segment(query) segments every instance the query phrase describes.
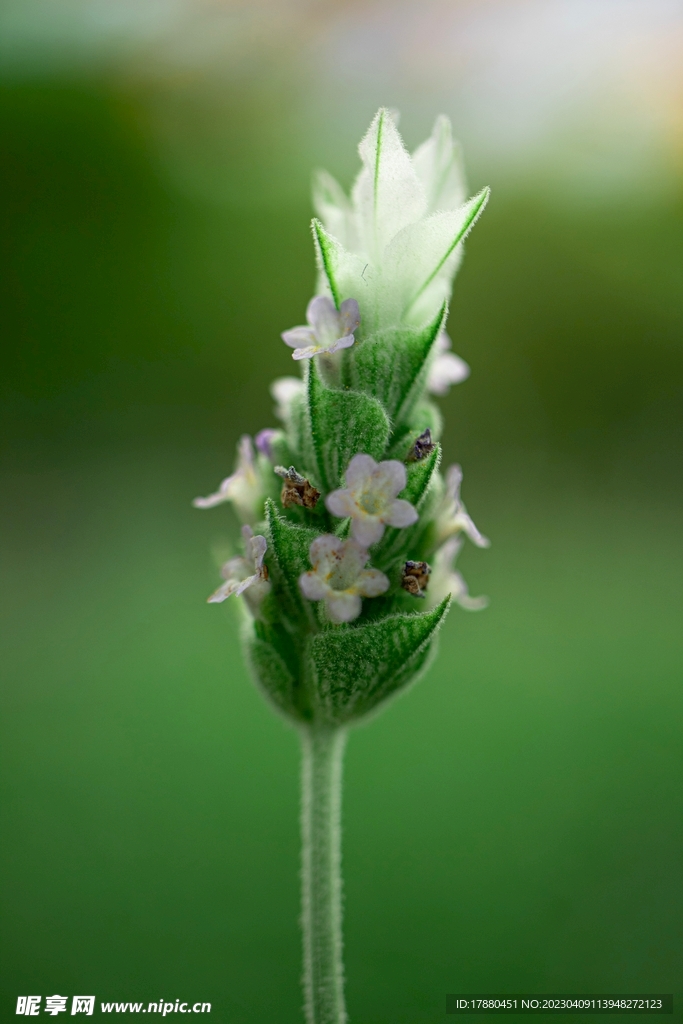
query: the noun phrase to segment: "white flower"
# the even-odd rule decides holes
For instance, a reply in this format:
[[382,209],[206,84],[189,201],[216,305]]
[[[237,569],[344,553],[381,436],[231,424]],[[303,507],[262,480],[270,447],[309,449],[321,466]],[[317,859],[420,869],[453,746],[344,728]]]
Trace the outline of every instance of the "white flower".
[[358,302],[354,299],[346,299],[337,310],[331,299],[325,296],[317,296],[309,302],[306,314],[308,326],[299,326],[282,333],[281,337],[287,345],[295,349],[293,359],[297,360],[306,359],[321,354],[331,354],[354,344],[354,333],[360,322]]
[[238,444],[238,466],[234,473],[223,480],[215,493],[205,497],[198,497],[193,500],[194,507],[202,509],[212,508],[226,501],[232,501],[241,519],[249,521],[258,518],[260,502],[263,498],[263,490],[252,441],[250,435],[243,435]]
[[451,340],[445,331],[441,331],[436,340],[435,347],[436,354],[429,371],[427,383],[427,388],[431,393],[441,396],[447,394],[450,386],[466,380],[470,374],[470,369],[467,363],[458,356],[449,351],[451,347]]
[[309,556],[313,569],[299,577],[299,585],[305,597],[312,601],[324,600],[329,618],[336,623],[348,622],[358,617],[361,611],[361,597],[374,597],[386,592],[390,585],[387,577],[378,570],[364,568],[368,559],[368,551],[353,539],[344,541],[332,535],[328,534],[317,538],[310,545]]
[[381,539],[386,525],[397,527],[405,527],[417,522],[418,513],[411,503],[395,496],[406,487],[406,470],[404,464],[396,460],[388,460],[378,463],[367,454],[357,454],[351,459],[345,474],[346,488],[335,490],[327,496],[325,503],[329,511],[340,518],[352,517],[351,529],[354,539],[367,548]]
[[454,562],[463,544],[463,537],[453,536],[436,552],[430,577],[429,597],[432,604],[437,604],[441,601],[450,593],[453,600],[466,610],[475,611],[485,608],[489,600],[483,596],[474,598],[469,595],[467,584],[459,571],[454,569]]
[[267,570],[263,564],[263,560],[267,547],[266,538],[260,535],[255,536],[250,526],[246,525],[241,529],[245,545],[246,557],[240,556],[231,559],[222,566],[221,575],[226,581],[207,599],[209,603],[220,603],[232,595],[244,595],[253,613],[257,614],[259,605],[270,588]]
[[446,493],[442,501],[436,520],[437,535],[441,541],[463,531],[476,546],[484,548],[490,546],[490,540],[482,535],[467,512],[460,496],[460,488],[463,476],[461,466],[453,465],[448,469],[446,481]]
[[403,144],[390,110],[379,110],[359,148],[363,166],[352,189],[350,201],[332,176],[320,172],[314,186],[314,206],[321,221],[313,221],[321,273],[319,291],[331,294],[337,304],[345,296],[358,296],[367,334],[394,323],[418,327],[435,316],[450,294],[452,281],[462,256],[463,242],[489,199],[487,188],[466,203],[459,148],[452,138],[450,122],[444,116],[437,119],[432,135],[411,157]]
[[275,414],[281,421],[287,422],[290,413],[292,402],[303,393],[304,384],[302,379],[291,376],[286,376],[274,380],[270,387],[270,392],[276,403]]

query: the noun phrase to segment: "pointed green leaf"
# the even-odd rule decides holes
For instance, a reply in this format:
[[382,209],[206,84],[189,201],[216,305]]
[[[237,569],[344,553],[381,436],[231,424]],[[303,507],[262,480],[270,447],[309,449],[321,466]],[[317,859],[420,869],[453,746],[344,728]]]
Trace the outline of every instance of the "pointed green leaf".
[[390,432],[390,425],[386,413],[378,401],[366,394],[327,388],[322,383],[312,360],[307,377],[307,388],[310,429],[310,441],[318,471],[318,476],[322,489],[327,492],[339,487],[348,463],[355,454],[362,452],[380,460],[386,448]]
[[402,228],[423,216],[427,205],[424,191],[389,109],[381,108],[376,115],[366,135],[359,145],[359,153],[364,165],[352,188],[352,201],[357,212],[361,236],[361,249],[378,261],[388,243]]
[[407,316],[435,280],[442,278],[447,285],[456,267],[462,243],[476,222],[487,202],[490,190],[486,188],[457,210],[437,212],[426,218],[403,229],[393,240],[386,250],[385,273],[400,289],[404,296],[403,316]]
[[300,590],[298,582],[300,575],[311,568],[309,550],[311,544],[318,534],[315,530],[293,524],[280,515],[273,501],[269,499],[266,502],[266,536],[268,547],[265,559],[269,569],[270,577],[287,619],[291,621],[301,620],[302,615],[313,624],[314,615],[311,603],[304,598]]
[[314,691],[317,695],[320,716],[340,724],[361,717],[416,679],[425,666],[437,631],[447,611],[450,597],[433,610],[421,613],[392,615],[383,620],[352,628],[329,630],[314,637],[309,644],[309,659]]
[[302,715],[297,703],[298,693],[297,680],[274,643],[257,634],[252,623],[244,630],[243,639],[247,660],[253,676],[261,690],[277,709],[290,717],[301,719]]
[[407,463],[407,483],[405,488],[398,497],[410,501],[419,511],[422,506],[433,476],[440,464],[441,458],[441,447],[437,444],[432,452],[421,460]]
[[323,273],[329,287],[332,298],[338,309],[345,298],[355,298],[361,302],[365,286],[363,274],[367,267],[367,261],[346,250],[339,240],[327,232],[319,220],[314,218],[311,224],[319,267]]
[[406,328],[394,328],[383,331],[366,339],[349,350],[350,373],[353,386],[374,396],[380,401],[393,421],[398,424],[405,420],[426,385],[429,357],[436,339],[446,320],[447,308],[444,304],[434,319],[421,330]]
[[447,210],[459,208],[466,201],[466,185],[460,145],[453,139],[450,120],[444,115],[438,115],[431,137],[418,147],[412,157],[415,170],[426,192],[428,204],[428,214],[438,210]]
[[394,433],[386,457],[399,459],[401,461],[405,460],[414,442],[426,429],[430,430],[433,440],[438,440],[443,432],[443,419],[437,406],[431,400],[422,398],[411,411],[407,424]]

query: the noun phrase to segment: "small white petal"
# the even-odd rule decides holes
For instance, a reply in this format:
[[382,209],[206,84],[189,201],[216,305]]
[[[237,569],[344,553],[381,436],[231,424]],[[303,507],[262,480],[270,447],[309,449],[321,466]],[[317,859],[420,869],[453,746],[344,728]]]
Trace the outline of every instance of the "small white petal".
[[360,314],[358,302],[354,299],[350,298],[342,301],[339,312],[340,326],[345,334],[351,334],[356,330],[360,323]]
[[467,379],[470,374],[470,369],[467,363],[455,354],[447,352],[436,357],[429,371],[427,382],[427,388],[431,393],[441,396],[447,394],[450,387]]
[[316,344],[307,347],[295,349],[292,355],[292,358],[297,361],[311,358],[328,350]]
[[437,553],[435,561],[439,566],[439,568],[450,571],[453,564],[463,546],[463,539],[459,536],[455,536],[450,538],[445,542]]
[[315,333],[311,327],[303,326],[299,326],[281,333],[281,338],[289,347],[296,348],[315,343],[316,339]]
[[390,582],[386,575],[378,570],[374,569],[369,569],[363,571],[360,575],[357,587],[358,593],[365,597],[374,597],[386,592],[389,588]]
[[322,578],[313,570],[303,574],[299,578],[299,585],[302,592],[306,598],[313,601],[320,600],[326,597],[329,589],[325,584]]
[[207,599],[207,603],[221,603],[234,593],[238,592],[239,581],[235,580],[228,580],[212,594]]
[[347,591],[341,592],[333,592],[326,598],[326,605],[329,616],[332,621],[338,624],[351,621],[358,617],[362,608],[361,598],[356,594],[351,593]]
[[455,517],[458,526],[477,547],[486,548],[490,546],[490,540],[480,533],[470,516],[462,509]]
[[205,497],[198,497],[194,499],[192,503],[195,508],[206,509],[214,507],[221,503],[230,500],[232,485],[239,473],[235,473],[222,481],[217,492]]
[[339,350],[351,347],[354,343],[355,339],[353,334],[348,334],[332,342],[325,350],[326,352],[333,353]]
[[233,592],[237,595],[241,595],[242,593],[261,579],[260,573],[256,573],[252,575],[237,583],[237,584]]
[[340,316],[332,300],[326,296],[316,296],[309,303],[307,310],[307,320],[311,325],[318,343],[326,347],[340,336]]
[[343,552],[345,542],[341,539],[331,534],[325,534],[315,539],[311,544],[309,550],[309,557],[311,564],[315,567],[322,561],[340,557]]
[[351,460],[346,470],[345,477],[347,487],[354,490],[369,481],[378,465],[374,459],[368,455],[360,453],[354,456]]
[[261,535],[255,535],[250,541],[249,547],[250,549],[250,554],[253,559],[255,569],[260,570],[262,566],[264,556],[267,549],[267,542],[265,537]]
[[364,547],[369,547],[379,541],[382,537],[384,533],[384,525],[379,519],[365,515],[363,518],[353,518],[351,524],[351,531],[353,538],[357,541]]
[[396,495],[405,488],[407,479],[405,465],[397,460],[387,460],[380,463],[373,474],[373,491],[379,491],[384,494],[389,498],[395,498]]
[[454,464],[449,467],[446,478],[446,485],[448,493],[453,500],[458,503],[460,499],[460,488],[463,477],[462,467],[458,464]]
[[488,604],[488,598],[482,596],[474,598],[469,595],[467,585],[463,577],[458,571],[454,571],[451,575],[452,595],[453,599],[463,608],[470,611],[476,611],[484,609]]
[[242,435],[238,443],[238,455],[239,469],[245,472],[253,469],[255,462],[255,454],[252,440],[249,434]]
[[334,515],[340,518],[345,518],[358,512],[358,508],[350,490],[346,489],[339,489],[330,493],[325,499],[325,504],[328,510]]
[[409,526],[417,522],[419,515],[417,511],[411,503],[402,499],[395,499],[391,504],[389,514],[384,521],[389,525],[400,528]]

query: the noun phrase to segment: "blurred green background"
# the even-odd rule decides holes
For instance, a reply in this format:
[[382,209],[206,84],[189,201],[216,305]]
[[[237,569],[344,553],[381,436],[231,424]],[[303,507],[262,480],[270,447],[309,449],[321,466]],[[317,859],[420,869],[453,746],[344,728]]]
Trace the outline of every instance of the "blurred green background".
[[[96,994],[99,1000],[209,1000],[215,1021],[300,1022],[298,906],[297,737],[265,707],[244,673],[231,609],[204,604],[217,579],[213,554],[237,534],[230,509],[200,514],[189,503],[229,473],[238,436],[274,424],[267,384],[292,366],[278,332],[300,321],[314,282],[308,187],[311,165],[324,162],[348,184],[355,170],[355,146],[379,103],[399,104],[408,145],[420,142],[441,108],[462,126],[473,189],[492,183],[493,200],[471,239],[452,305],[450,333],[473,376],[444,399],[447,458],[463,462],[467,506],[494,543],[489,551],[465,550],[461,562],[472,592],[490,594],[491,608],[478,616],[455,610],[444,630],[440,658],[419,686],[349,740],[344,801],[345,929],[349,1016],[362,1024],[414,1024],[444,1019],[445,992],[672,992],[681,998],[681,690],[683,567],[683,216],[680,66],[666,57],[683,31],[678,5],[594,3],[424,4],[262,4],[250,12],[234,4],[10,6],[0,18],[3,257],[2,461],[3,675],[2,1019],[11,1020],[19,994]],[[651,57],[634,66],[625,25]]]

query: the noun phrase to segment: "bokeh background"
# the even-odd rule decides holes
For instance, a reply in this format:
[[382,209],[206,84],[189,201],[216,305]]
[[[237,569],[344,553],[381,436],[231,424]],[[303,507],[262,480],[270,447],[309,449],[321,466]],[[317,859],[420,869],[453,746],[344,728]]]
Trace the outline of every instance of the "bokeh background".
[[204,604],[217,579],[215,558],[237,534],[229,508],[201,514],[189,506],[231,470],[238,435],[274,424],[267,383],[292,368],[278,333],[301,320],[314,280],[308,189],[311,167],[323,164],[348,186],[357,168],[356,145],[379,104],[399,107],[408,146],[420,143],[440,110],[450,115],[466,150],[472,192],[490,183],[493,199],[470,240],[452,304],[450,334],[473,374],[444,400],[447,458],[463,463],[467,506],[494,545],[461,557],[472,592],[492,598],[485,613],[454,612],[444,631],[440,659],[419,686],[349,740],[344,818],[348,1000],[352,1022],[415,1024],[443,1019],[446,992],[681,992],[681,766],[683,342],[683,7],[672,0],[94,0],[8,0],[0,13],[0,112],[2,147],[2,397],[3,699],[2,1019],[11,1020],[19,994],[96,994],[99,1000],[209,1000],[214,1021],[299,1022],[297,738],[262,702],[245,675],[230,607]]

